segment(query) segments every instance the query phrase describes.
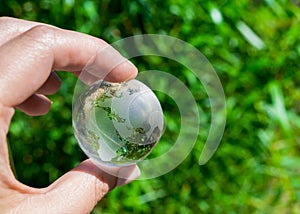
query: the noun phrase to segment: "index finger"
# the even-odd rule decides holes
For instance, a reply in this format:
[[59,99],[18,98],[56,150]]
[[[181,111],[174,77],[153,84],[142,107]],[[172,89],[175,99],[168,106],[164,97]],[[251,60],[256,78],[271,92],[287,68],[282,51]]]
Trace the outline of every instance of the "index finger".
[[55,27],[53,26],[42,23],[24,20],[10,17],[0,17],[0,33],[1,31],[0,38],[0,46],[5,43],[19,35],[27,31],[33,27],[38,25],[42,25],[51,27]]
[[20,104],[35,92],[47,79],[51,71],[55,69],[60,70],[79,71],[83,69],[85,65],[93,59],[97,68],[99,73],[103,72],[107,73],[116,81],[122,81],[134,78],[138,70],[115,50],[104,41],[88,35],[76,32],[61,29],[45,25],[35,25],[28,30],[16,35],[11,39],[0,46],[0,103],[6,106],[14,106]]

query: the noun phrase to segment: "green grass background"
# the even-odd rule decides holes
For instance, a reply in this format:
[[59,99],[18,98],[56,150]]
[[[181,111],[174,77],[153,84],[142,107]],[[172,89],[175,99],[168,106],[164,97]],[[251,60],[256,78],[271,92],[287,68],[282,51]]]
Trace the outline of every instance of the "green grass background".
[[[110,43],[132,35],[149,33],[170,35],[182,39],[199,49],[213,65],[223,85],[227,103],[227,124],[221,144],[213,158],[204,166],[198,166],[198,159],[207,135],[210,115],[207,95],[197,80],[176,63],[156,57],[142,57],[133,61],[140,70],[151,69],[163,70],[174,74],[189,86],[198,103],[203,126],[200,131],[198,140],[192,152],[178,168],[158,178],[144,181],[137,181],[112,191],[99,203],[92,213],[285,213],[300,213],[300,75],[299,71],[300,55],[300,9],[298,0],[267,0],[263,1],[237,0],[203,1],[169,0],[164,1],[152,0],[125,1],[59,0],[24,1],[20,0],[3,0],[0,7],[0,15],[10,16],[47,23],[60,27],[90,34],[102,38]],[[85,158],[74,137],[71,122],[72,96],[76,79],[68,73],[58,73],[63,80],[61,90],[51,97],[54,102],[51,110],[47,115],[38,117],[29,117],[17,111],[13,119],[8,137],[18,179],[26,184],[37,187],[45,187]],[[166,95],[158,94],[163,107],[167,121],[165,134],[158,147],[153,151],[159,154],[169,148],[176,139],[180,127],[178,113],[173,102]],[[263,43],[257,44],[247,40],[245,26],[257,35]],[[218,21],[213,17],[219,12],[223,18]]]

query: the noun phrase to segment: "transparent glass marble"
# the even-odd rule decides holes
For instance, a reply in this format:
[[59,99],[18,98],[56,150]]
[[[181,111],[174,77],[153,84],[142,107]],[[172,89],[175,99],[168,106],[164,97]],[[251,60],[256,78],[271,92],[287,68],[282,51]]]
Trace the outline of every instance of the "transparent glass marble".
[[88,156],[101,165],[111,165],[115,166],[122,165],[131,165],[145,158],[152,150],[157,143],[162,134],[164,122],[162,108],[155,94],[144,84],[137,80],[131,80],[127,82],[119,83],[112,83],[101,80],[93,84],[79,96],[78,96],[73,105],[73,124],[75,135],[81,148]]

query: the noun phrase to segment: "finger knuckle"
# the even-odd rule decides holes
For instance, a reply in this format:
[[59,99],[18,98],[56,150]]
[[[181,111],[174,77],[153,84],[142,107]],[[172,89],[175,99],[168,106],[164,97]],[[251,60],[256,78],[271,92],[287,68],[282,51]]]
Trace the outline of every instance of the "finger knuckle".
[[26,36],[31,37],[29,38],[33,41],[39,42],[42,42],[48,45],[50,45],[52,44],[55,37],[54,36],[54,31],[52,27],[45,25],[37,25],[31,28],[27,31],[25,33]]

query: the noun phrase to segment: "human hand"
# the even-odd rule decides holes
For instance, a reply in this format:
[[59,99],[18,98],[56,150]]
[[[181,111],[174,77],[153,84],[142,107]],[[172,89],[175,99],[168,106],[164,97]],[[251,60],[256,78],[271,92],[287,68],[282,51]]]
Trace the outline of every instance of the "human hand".
[[136,77],[137,69],[110,47],[99,55],[97,55],[99,50],[110,46],[102,40],[80,33],[69,31],[38,23],[15,19],[1,17],[0,22],[0,148],[0,209],[1,213],[88,213],[106,193],[117,186],[125,184],[139,176],[139,170],[136,165],[120,168],[114,168],[116,174],[121,176],[116,177],[99,169],[89,160],[84,161],[78,166],[61,177],[48,187],[40,189],[32,188],[21,183],[16,180],[10,168],[6,138],[12,116],[13,116],[15,107],[30,115],[39,115],[47,113],[51,106],[51,101],[45,96],[56,92],[60,86],[60,81],[53,70],[67,70],[78,75],[91,58],[95,58],[95,66],[103,70],[108,69],[111,62],[117,58],[124,61],[111,68],[105,79],[116,81],[123,81]]

